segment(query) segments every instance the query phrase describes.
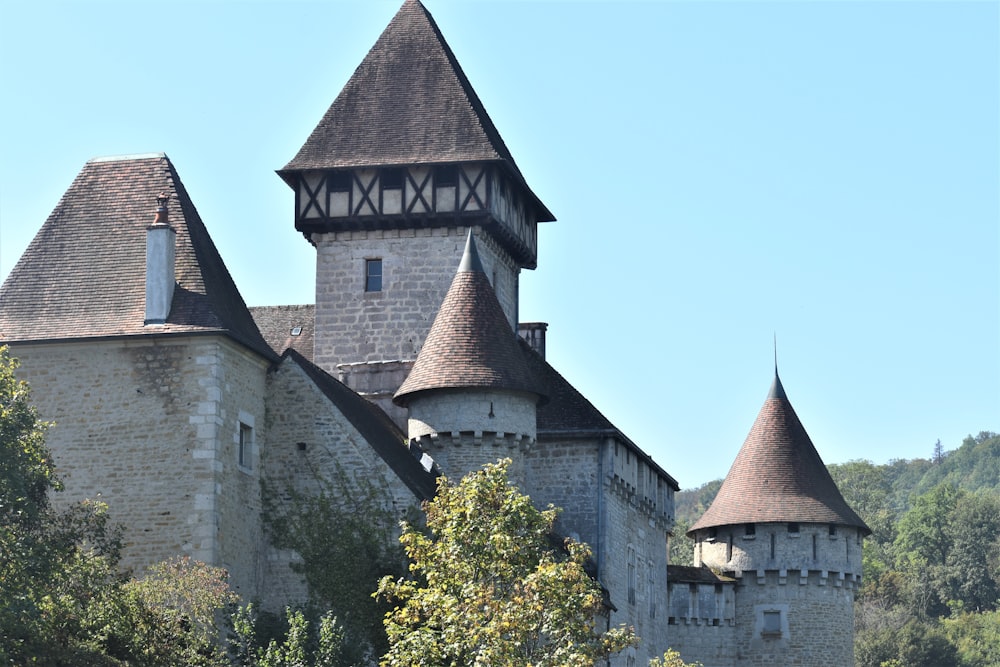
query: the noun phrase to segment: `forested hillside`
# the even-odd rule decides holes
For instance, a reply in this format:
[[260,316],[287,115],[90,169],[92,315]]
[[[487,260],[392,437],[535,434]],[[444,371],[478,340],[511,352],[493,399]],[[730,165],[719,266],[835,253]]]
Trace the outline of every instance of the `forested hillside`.
[[[938,441],[929,459],[895,460],[881,466],[862,460],[827,466],[844,496],[874,532],[863,544],[863,584],[856,601],[856,653],[858,667],[1000,667],[1000,436],[990,431],[966,438],[957,449],[946,452]],[[671,563],[691,564],[692,544],[683,534],[711,503],[722,482],[717,480],[677,495],[677,525],[671,545]]]

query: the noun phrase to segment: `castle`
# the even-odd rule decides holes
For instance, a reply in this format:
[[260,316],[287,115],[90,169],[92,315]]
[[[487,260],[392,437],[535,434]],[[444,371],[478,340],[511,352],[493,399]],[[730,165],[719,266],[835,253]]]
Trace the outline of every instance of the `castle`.
[[512,479],[538,503],[562,507],[558,530],[592,545],[595,576],[607,591],[609,624],[631,624],[643,642],[610,661],[616,665],[642,665],[671,646],[708,667],[747,665],[853,665],[853,591],[860,578],[860,541],[869,530],[842,499],[775,377],[775,384],[715,503],[688,534],[697,542],[695,567],[667,566],[677,482],[545,361],[545,323],[518,323],[519,274],[536,266],[537,225],[555,219],[528,185],[429,13],[418,0],[407,0],[280,176],[295,193],[294,226],[316,250],[316,304],[247,308],[170,160],[163,153],[94,159],[83,166],[0,290],[0,341],[11,346],[43,418],[57,422],[48,437],[69,500],[101,497],[127,529],[127,565],[139,567],[179,553],[227,568],[236,592],[273,607],[305,597],[304,583],[288,566],[297,556],[271,546],[262,522],[262,480],[308,493],[341,470],[370,482],[383,508],[400,516],[433,494],[438,473],[454,478],[502,456],[513,459]]

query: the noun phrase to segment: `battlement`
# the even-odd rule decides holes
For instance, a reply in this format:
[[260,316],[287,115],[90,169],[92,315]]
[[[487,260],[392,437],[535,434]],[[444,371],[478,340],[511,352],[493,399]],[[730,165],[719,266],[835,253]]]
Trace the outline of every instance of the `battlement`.
[[695,535],[695,565],[706,566],[724,572],[829,572],[844,573],[844,577],[860,576],[861,566],[862,533],[858,528],[827,524],[790,522],[786,523],[766,523],[729,526],[699,530]]
[[453,431],[445,433],[435,432],[412,438],[411,442],[416,444],[426,451],[430,452],[437,448],[469,446],[477,447],[481,446],[513,449],[519,451],[526,451],[535,443],[535,437],[529,434],[521,433],[508,433],[500,431]]

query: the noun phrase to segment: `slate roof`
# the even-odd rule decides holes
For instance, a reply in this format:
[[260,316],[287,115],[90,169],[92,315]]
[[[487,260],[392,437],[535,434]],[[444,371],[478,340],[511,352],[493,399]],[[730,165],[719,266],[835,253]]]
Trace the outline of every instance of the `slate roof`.
[[776,372],[772,388],[729,472],[709,509],[688,531],[689,537],[698,530],[710,527],[749,523],[790,522],[835,524],[861,528],[867,535],[871,532],[863,521],[845,501],[787,398]]
[[[56,340],[117,336],[222,333],[270,359],[276,358],[259,332],[176,171],[165,154],[156,154],[94,159],[86,163],[0,288],[0,340],[7,342]],[[177,231],[175,277],[177,285],[166,325],[145,328],[145,257],[146,229],[154,220],[159,193],[169,194],[169,224]]]
[[717,573],[706,567],[685,566],[669,564],[667,568],[668,573],[667,580],[672,583],[718,584],[727,584],[736,583],[736,579]]
[[315,384],[352,424],[380,457],[420,500],[432,499],[436,493],[438,473],[436,467],[429,471],[420,463],[424,453],[417,445],[407,445],[407,437],[380,408],[365,399],[318,367],[293,348],[289,348],[283,352],[280,363],[290,360],[298,364]]
[[461,388],[482,388],[528,392],[545,397],[540,384],[529,368],[520,347],[519,339],[506,317],[481,264],[474,239],[470,231],[461,263],[411,371],[393,398],[395,404],[405,406],[410,395],[427,390]]
[[522,351],[532,373],[538,377],[549,397],[549,401],[537,409],[537,432],[539,437],[610,436],[616,438],[668,482],[675,491],[679,490],[678,482],[609,420],[583,395],[525,341],[521,340]]
[[249,308],[250,313],[266,342],[276,354],[280,355],[288,349],[294,349],[311,362],[314,357],[315,305],[298,305],[258,306]]
[[304,170],[476,162],[494,162],[502,164],[513,179],[523,187],[536,206],[540,220],[554,220],[553,216],[531,191],[507,147],[430,14],[418,0],[406,0],[296,155],[279,173],[291,184],[289,172]]

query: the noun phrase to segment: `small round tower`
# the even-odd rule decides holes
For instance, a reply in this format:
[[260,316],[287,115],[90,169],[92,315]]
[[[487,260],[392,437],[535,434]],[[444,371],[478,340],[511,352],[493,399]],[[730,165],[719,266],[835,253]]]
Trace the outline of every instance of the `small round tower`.
[[854,666],[854,595],[861,578],[863,538],[872,532],[843,498],[787,398],[776,371],[772,388],[747,438],[711,506],[686,534],[695,540],[695,563],[737,578],[736,605],[737,665],[800,665],[804,667]]
[[408,438],[427,451],[446,475],[457,478],[500,458],[511,457],[510,478],[516,485],[523,482],[523,458],[520,453],[534,443],[536,436],[536,407],[545,398],[538,381],[530,371],[517,338],[484,271],[473,236],[470,229],[461,263],[411,371],[393,398],[395,404],[408,408]]

